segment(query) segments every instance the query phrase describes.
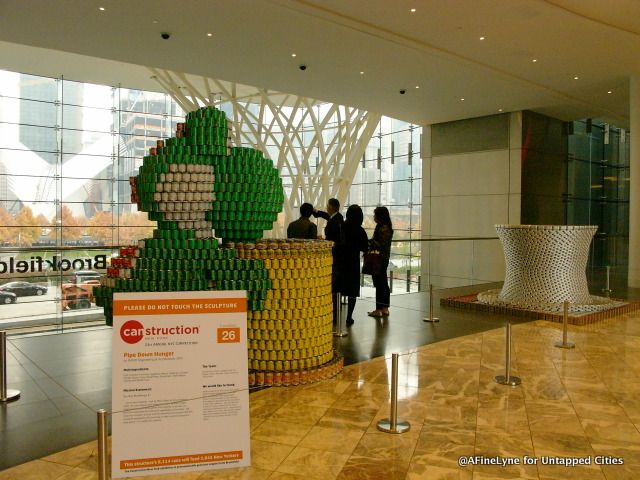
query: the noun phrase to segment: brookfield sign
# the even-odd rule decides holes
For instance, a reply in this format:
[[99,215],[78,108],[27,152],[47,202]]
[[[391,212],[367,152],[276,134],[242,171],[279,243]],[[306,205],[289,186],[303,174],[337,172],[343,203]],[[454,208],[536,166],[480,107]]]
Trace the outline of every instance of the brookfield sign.
[[80,258],[72,260],[62,258],[55,254],[51,260],[44,259],[40,256],[30,257],[30,260],[16,260],[15,257],[11,257],[6,261],[0,261],[0,274],[9,273],[23,273],[32,272],[55,271],[65,272],[71,270],[78,270],[107,269],[107,257],[104,253],[100,255],[96,255],[92,258]]

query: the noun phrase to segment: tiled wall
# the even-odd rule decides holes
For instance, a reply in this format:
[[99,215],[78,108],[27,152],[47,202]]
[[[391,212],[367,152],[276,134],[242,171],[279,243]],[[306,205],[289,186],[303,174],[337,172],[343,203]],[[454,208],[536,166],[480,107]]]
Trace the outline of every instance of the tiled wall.
[[431,241],[423,244],[422,268],[423,284],[431,283],[436,288],[458,286],[504,280],[504,256],[499,240],[463,240],[457,238],[478,237],[496,237],[495,224],[520,224],[522,114],[518,112],[429,126],[423,128],[423,201],[422,214],[423,238],[432,239],[450,238],[448,241]]

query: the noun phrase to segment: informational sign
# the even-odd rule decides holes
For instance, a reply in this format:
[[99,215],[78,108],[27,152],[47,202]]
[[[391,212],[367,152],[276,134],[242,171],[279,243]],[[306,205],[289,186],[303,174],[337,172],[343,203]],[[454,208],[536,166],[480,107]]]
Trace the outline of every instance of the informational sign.
[[172,292],[116,293],[114,299],[112,386],[112,478],[118,478],[250,466],[250,442],[247,349],[246,338],[247,300],[245,291]]

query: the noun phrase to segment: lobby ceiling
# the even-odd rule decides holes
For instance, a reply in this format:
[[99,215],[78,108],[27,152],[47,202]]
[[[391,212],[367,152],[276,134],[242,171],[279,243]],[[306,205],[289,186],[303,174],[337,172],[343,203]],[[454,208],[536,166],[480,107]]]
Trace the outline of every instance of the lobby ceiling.
[[[628,76],[640,74],[640,2],[634,0],[423,0],[66,0],[0,0],[0,69],[148,89],[159,89],[145,66],[168,69],[355,106],[407,121],[429,124],[510,111],[529,109],[565,120],[592,117],[627,126],[629,113]],[[169,39],[161,38],[163,32],[171,34]]]

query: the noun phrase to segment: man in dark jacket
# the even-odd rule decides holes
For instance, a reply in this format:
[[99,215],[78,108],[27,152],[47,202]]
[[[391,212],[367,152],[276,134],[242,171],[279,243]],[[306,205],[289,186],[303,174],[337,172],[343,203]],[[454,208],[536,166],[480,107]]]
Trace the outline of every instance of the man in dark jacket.
[[308,239],[317,239],[317,227],[314,223],[310,221],[310,217],[313,213],[313,206],[308,203],[303,203],[300,208],[300,218],[290,223],[287,229],[287,238]]
[[334,300],[333,305],[333,312],[334,324],[336,321],[339,307],[336,293],[340,292],[339,279],[340,275],[339,268],[340,264],[339,262],[340,256],[339,251],[344,240],[343,231],[344,220],[342,215],[339,211],[341,205],[335,197],[328,200],[326,207],[326,212],[314,209],[313,213],[314,217],[327,220],[324,232],[326,240],[334,241],[332,252],[333,259],[332,278],[332,291]]
[[341,243],[342,231],[344,220],[342,214],[339,212],[340,206],[339,202],[335,197],[328,200],[326,207],[326,212],[314,209],[313,212],[314,217],[328,220],[324,230],[325,238],[326,239],[334,242],[334,257],[335,259],[336,246]]

